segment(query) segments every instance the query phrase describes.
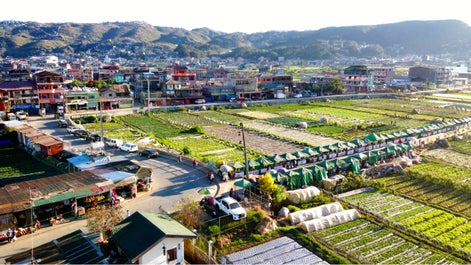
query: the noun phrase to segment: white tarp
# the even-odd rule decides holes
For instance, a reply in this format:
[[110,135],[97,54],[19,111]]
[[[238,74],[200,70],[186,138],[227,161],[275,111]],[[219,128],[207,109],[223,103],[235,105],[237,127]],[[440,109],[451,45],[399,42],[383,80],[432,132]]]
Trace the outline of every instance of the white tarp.
[[333,202],[335,203],[326,204],[316,207],[298,211],[289,214],[289,218],[292,224],[294,225],[302,222],[308,220],[310,220],[333,214],[344,210],[341,204],[337,202]]
[[309,220],[301,223],[301,228],[308,233],[320,230],[327,228],[357,219],[359,216],[357,209],[350,209],[335,213],[315,219]]
[[311,199],[311,198],[319,195],[320,194],[320,190],[316,187],[312,186],[302,189],[291,190],[287,191],[287,199],[296,204],[297,203]]

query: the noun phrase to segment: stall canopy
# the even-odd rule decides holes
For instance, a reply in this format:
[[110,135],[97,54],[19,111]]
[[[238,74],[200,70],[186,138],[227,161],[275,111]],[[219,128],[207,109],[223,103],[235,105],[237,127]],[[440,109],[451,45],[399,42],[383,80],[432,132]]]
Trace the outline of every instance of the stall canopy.
[[[246,162],[248,162],[248,165],[250,169],[255,169],[259,167],[260,165],[260,163],[256,160],[250,159]],[[270,165],[271,162],[270,161],[266,161],[269,163],[266,165]]]
[[[266,167],[274,164],[274,162],[270,160],[265,157],[262,156],[260,157],[255,161],[257,162],[264,167]],[[250,165],[249,163],[249,167],[251,167]]]
[[376,143],[380,141],[384,140],[384,138],[374,133],[372,133],[368,135],[364,138],[363,139],[364,142],[369,143]]
[[319,155],[319,152],[312,148],[308,147],[309,148],[305,148],[300,152],[305,153],[309,156],[314,156]]
[[268,159],[272,161],[272,165],[274,162],[274,164],[278,164],[281,163],[286,162],[286,159],[281,156],[282,155],[275,154],[275,155],[268,158]]
[[292,155],[296,157],[296,159],[300,159],[309,157],[310,155],[306,153],[298,151],[297,151],[292,154]]

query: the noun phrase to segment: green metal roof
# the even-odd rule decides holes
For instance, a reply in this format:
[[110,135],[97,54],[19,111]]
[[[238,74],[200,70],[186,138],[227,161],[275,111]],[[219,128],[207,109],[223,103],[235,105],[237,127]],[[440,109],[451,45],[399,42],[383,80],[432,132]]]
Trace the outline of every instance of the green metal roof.
[[[134,262],[147,251],[167,237],[196,238],[195,234],[187,228],[166,214],[147,213],[138,211],[133,214],[122,221],[113,228],[113,235],[111,240],[115,242],[131,261]],[[139,244],[129,244],[129,242],[139,242]]]

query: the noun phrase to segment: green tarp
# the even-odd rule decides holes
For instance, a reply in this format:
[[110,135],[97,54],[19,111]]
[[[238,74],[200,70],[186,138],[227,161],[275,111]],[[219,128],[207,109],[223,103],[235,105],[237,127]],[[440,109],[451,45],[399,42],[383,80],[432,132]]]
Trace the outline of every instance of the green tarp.
[[312,170],[305,167],[303,167],[301,168],[295,169],[294,171],[300,174],[302,183],[302,186],[310,186],[314,184],[314,174]]
[[59,202],[76,198],[86,197],[92,195],[92,191],[90,190],[81,190],[83,191],[71,192],[66,192],[57,194],[47,197],[35,200],[33,200],[33,204],[35,208],[36,207],[48,204]]
[[[262,157],[260,157],[255,161],[259,163],[259,165],[264,166],[262,167],[267,167],[267,166],[275,164],[270,160],[266,158],[261,156]],[[250,165],[249,166],[250,168]]]
[[315,179],[317,183],[320,183],[322,180],[327,178],[327,172],[325,168],[315,165],[313,166],[307,167],[313,172],[314,176]]

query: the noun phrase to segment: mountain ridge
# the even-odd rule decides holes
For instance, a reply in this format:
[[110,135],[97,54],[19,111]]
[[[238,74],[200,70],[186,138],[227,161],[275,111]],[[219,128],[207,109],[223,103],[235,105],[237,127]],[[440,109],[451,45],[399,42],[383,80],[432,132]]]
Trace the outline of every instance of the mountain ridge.
[[294,31],[270,31],[246,34],[241,32],[227,33],[204,27],[188,30],[181,28],[154,26],[144,22],[64,23],[45,23],[14,21],[0,21],[0,57],[26,57],[35,55],[57,53],[81,53],[110,54],[117,57],[143,59],[155,56],[205,57],[209,56],[232,57],[242,57],[254,60],[262,58],[275,59],[279,57],[310,60],[331,59],[345,57],[378,58],[417,55],[448,56],[452,59],[464,59],[471,54],[471,27],[460,20],[438,20],[422,21],[412,20],[387,24],[322,28],[318,30]]

